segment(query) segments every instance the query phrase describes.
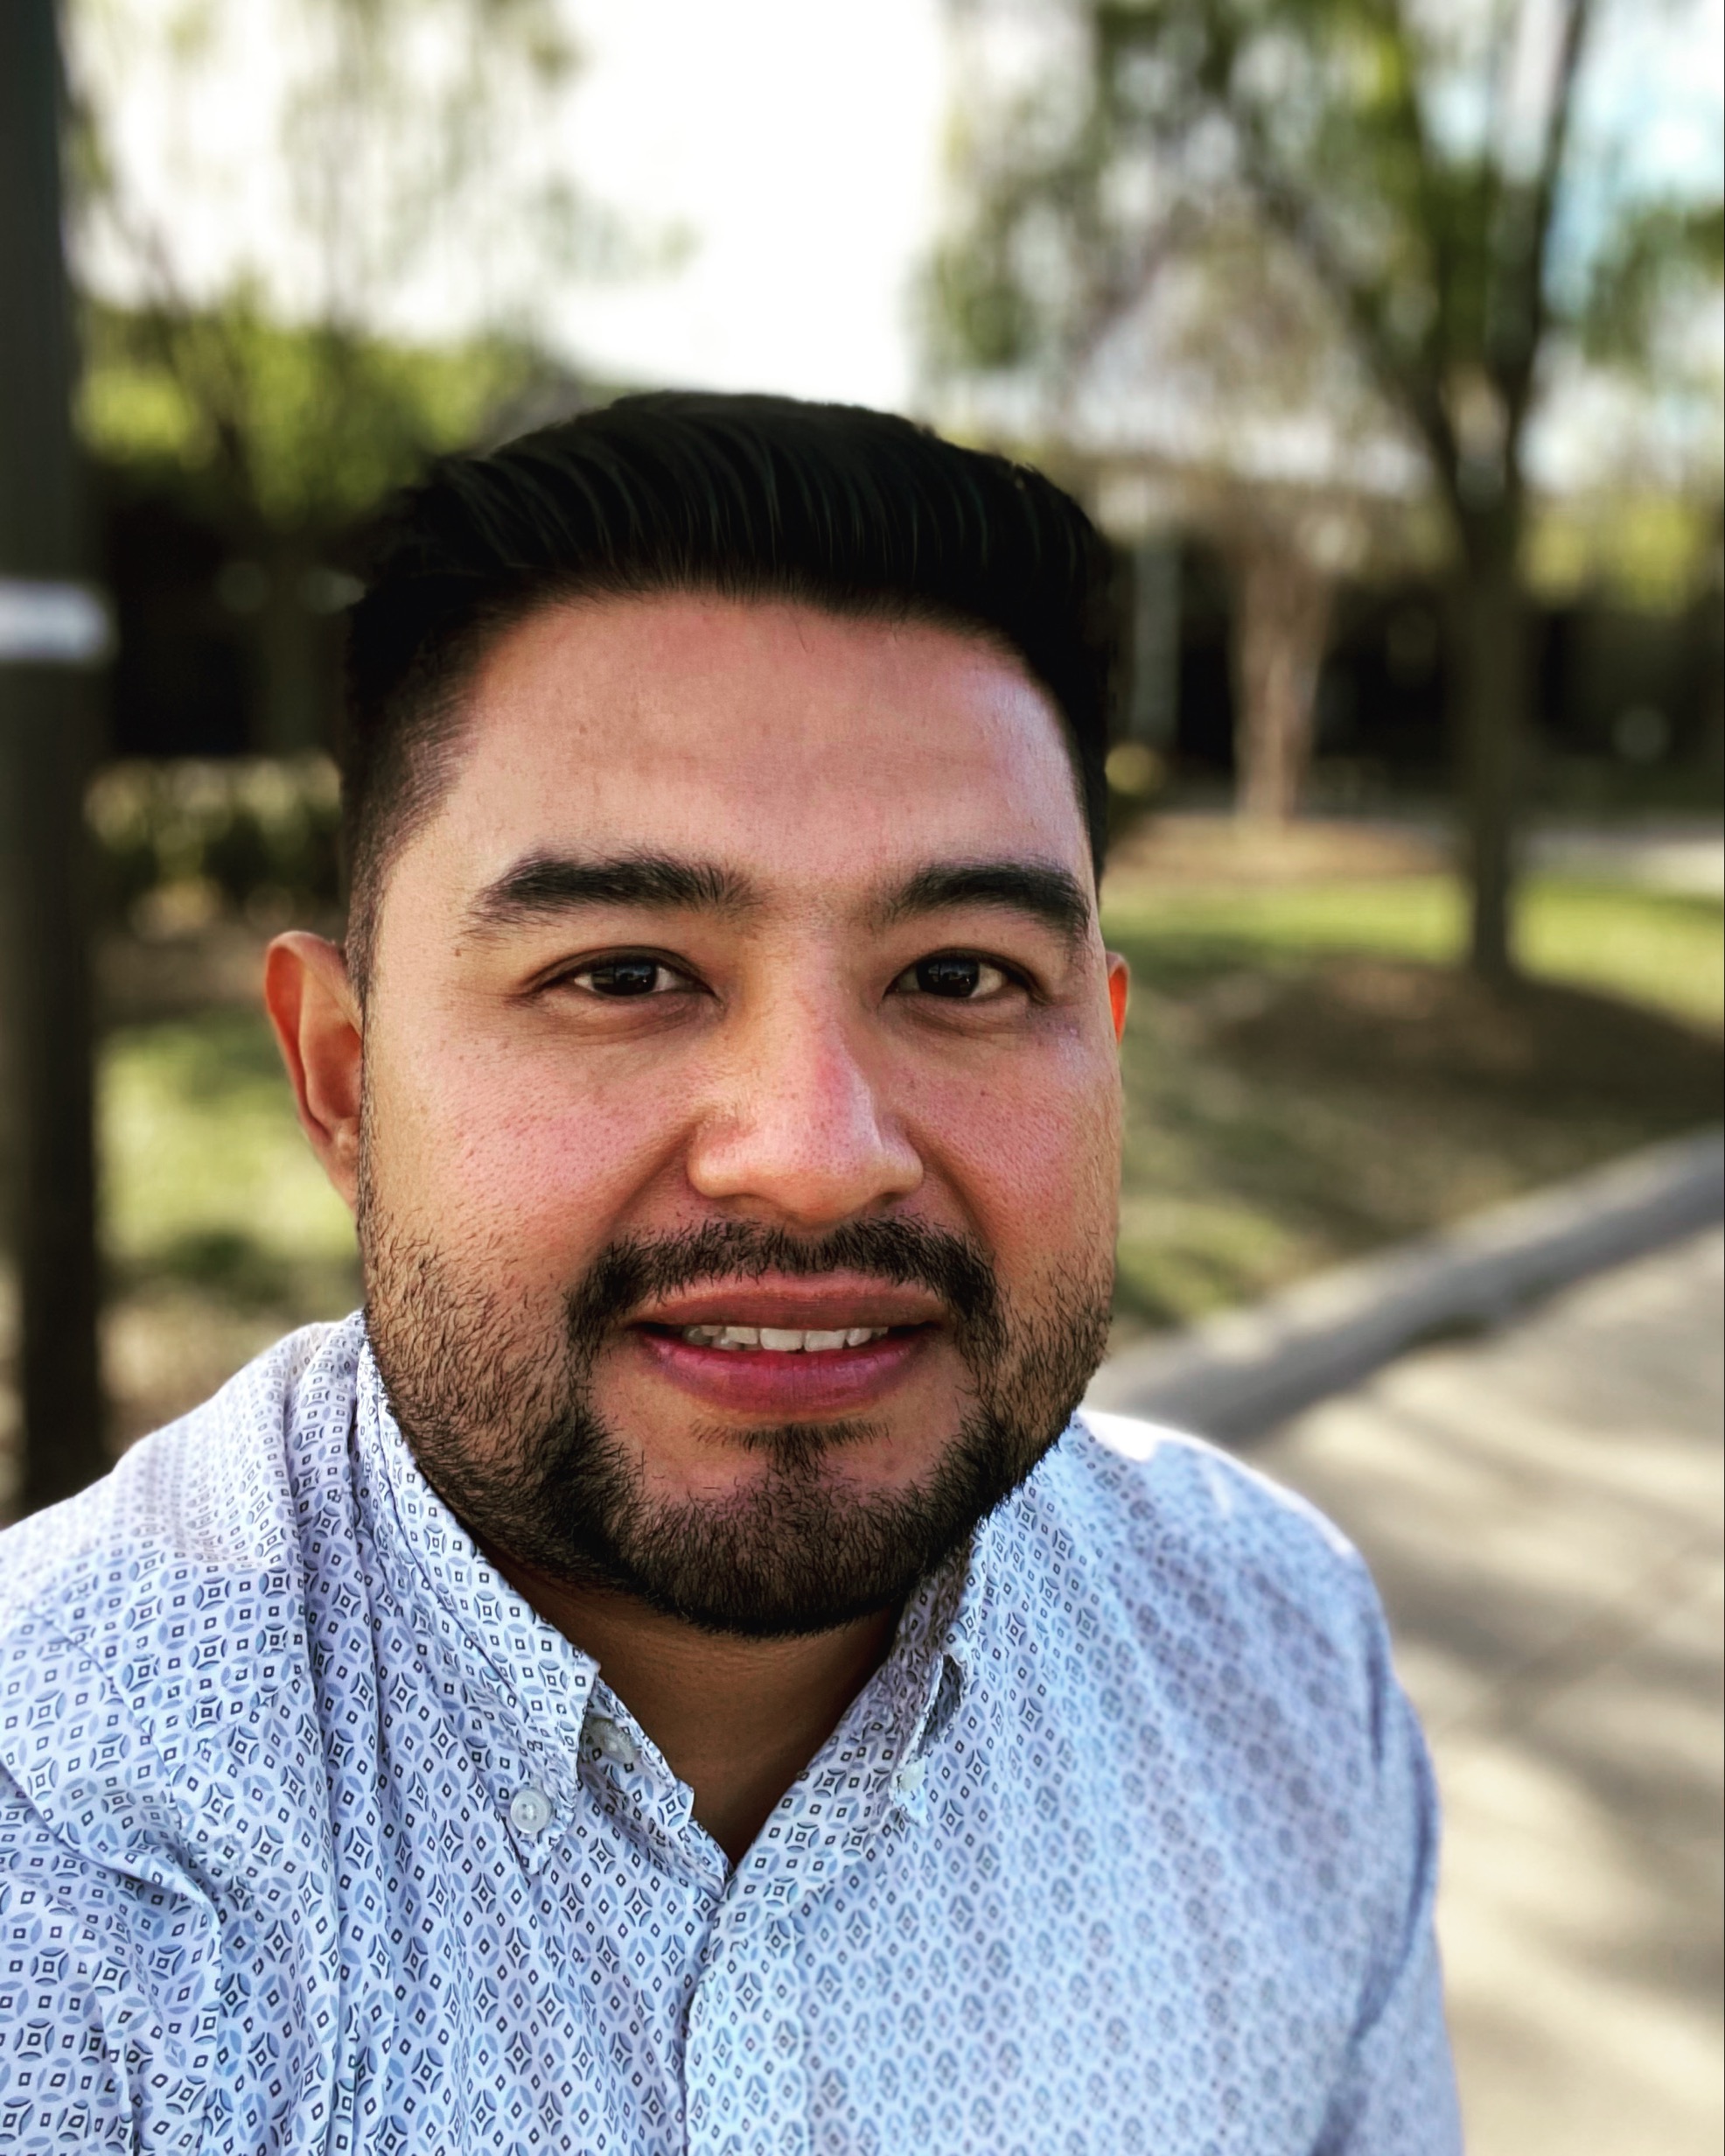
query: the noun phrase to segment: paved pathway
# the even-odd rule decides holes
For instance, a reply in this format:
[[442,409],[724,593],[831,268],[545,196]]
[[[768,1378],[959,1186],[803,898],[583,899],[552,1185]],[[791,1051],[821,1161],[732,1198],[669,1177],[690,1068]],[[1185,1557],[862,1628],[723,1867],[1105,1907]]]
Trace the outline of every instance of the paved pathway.
[[1725,842],[1715,820],[1673,819],[1662,824],[1657,821],[1615,829],[1554,823],[1535,830],[1529,838],[1529,857],[1534,867],[1584,878],[1597,878],[1699,897],[1725,897]]
[[1722,2142],[1721,1998],[1722,1235],[1714,1231],[1583,1284],[1501,1334],[1413,1354],[1366,1384],[1311,1410],[1251,1451],[1255,1463],[1310,1495],[1354,1537],[1372,1564],[1392,1618],[1403,1676],[1426,1718],[1445,1799],[1446,1848],[1440,1921],[1470,2156],[1716,2156]]

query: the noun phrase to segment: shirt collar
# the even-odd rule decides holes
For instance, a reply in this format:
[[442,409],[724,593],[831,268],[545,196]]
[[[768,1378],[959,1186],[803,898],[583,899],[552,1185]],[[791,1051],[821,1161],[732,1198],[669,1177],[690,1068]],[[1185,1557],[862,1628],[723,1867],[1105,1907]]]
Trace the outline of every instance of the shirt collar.
[[[548,1786],[574,1793],[583,1730],[597,1678],[597,1664],[527,1604],[492,1565],[428,1482],[396,1423],[368,1343],[360,1354],[354,1428],[362,1484],[379,1551],[406,1606],[421,1620],[422,1638],[472,1704],[545,1770]],[[517,1772],[512,1763],[502,1770],[505,1781]]]

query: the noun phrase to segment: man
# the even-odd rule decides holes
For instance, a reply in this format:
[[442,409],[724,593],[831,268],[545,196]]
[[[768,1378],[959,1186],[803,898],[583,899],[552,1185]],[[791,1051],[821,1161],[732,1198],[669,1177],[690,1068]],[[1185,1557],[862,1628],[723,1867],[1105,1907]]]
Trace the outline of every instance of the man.
[[1115,1212],[1125,967],[1101,947],[1094,898],[1105,829],[1106,562],[1082,514],[1044,480],[873,413],[743,397],[639,397],[440,471],[401,505],[352,625],[346,798],[353,904],[346,952],[301,934],[272,946],[266,992],[309,1138],[359,1222],[364,1317],[295,1334],[80,1497],[10,1532],[0,1689],[4,1915],[0,1938],[0,2139],[17,2149],[1048,2152],[1421,2156],[1457,2146],[1429,1919],[1434,1829],[1428,1774],[1358,1559],[1310,1513],[1199,1444],[1075,1411],[1106,1340]]

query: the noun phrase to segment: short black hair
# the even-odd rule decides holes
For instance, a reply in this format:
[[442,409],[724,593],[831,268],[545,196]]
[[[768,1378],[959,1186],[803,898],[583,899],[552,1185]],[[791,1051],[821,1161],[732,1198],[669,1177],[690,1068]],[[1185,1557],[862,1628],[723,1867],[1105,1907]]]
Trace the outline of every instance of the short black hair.
[[486,452],[446,457],[391,503],[372,533],[366,589],[349,618],[343,760],[343,834],[350,895],[349,958],[364,989],[384,873],[396,850],[438,803],[460,733],[462,694],[495,638],[542,605],[573,597],[699,592],[745,599],[792,599],[849,617],[924,620],[976,632],[1015,654],[1052,697],[1067,730],[1095,868],[1100,873],[1107,829],[1106,759],[1114,634],[1107,547],[1079,506],[1041,473],[999,456],[960,447],[904,418],[862,408],[754,395],[667,392],[628,396]]

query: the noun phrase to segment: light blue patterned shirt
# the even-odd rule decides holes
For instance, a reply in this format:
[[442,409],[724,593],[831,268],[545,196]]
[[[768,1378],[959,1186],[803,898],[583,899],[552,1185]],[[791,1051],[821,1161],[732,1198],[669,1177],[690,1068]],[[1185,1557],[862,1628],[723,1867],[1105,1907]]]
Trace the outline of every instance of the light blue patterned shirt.
[[892,1652],[735,1870],[691,1816],[691,1797],[590,1661],[518,1599],[430,1490],[392,1422],[358,1320],[293,1335],[82,1495],[0,1536],[0,2147],[20,2152],[667,2152],[1010,2156],[1449,2156],[1460,2147],[1430,1926],[1435,1825],[1428,1768],[1362,1564],[1314,1513],[1212,1449],[1143,1425],[1087,1417],[905,1612]]

